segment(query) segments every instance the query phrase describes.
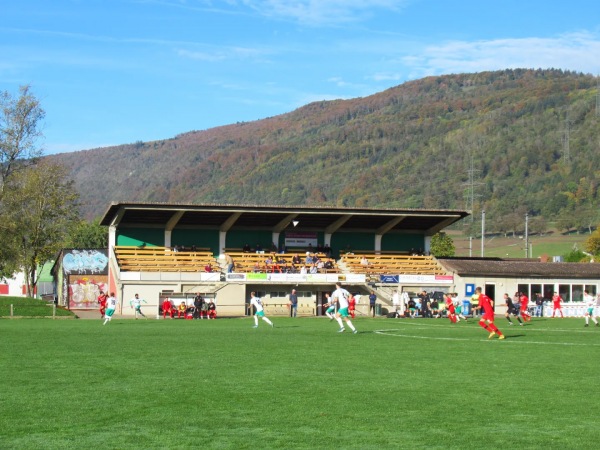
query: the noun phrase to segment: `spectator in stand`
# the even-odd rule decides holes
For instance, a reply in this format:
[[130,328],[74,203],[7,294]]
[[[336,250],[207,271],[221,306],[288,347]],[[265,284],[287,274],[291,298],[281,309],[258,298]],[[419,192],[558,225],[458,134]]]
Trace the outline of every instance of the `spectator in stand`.
[[314,261],[313,255],[309,252],[306,252],[305,264],[308,265],[312,264]]
[[225,258],[227,266],[227,273],[233,273],[234,268],[235,266],[233,258],[227,253],[225,253]]
[[247,243],[246,243],[243,248],[243,252],[246,253],[251,253],[251,248],[249,244]]
[[165,298],[162,305],[163,317],[163,319],[166,319],[166,315],[169,314],[171,318],[173,318],[175,313],[173,304],[169,298]]
[[210,299],[208,303],[208,319],[216,319],[216,305],[213,299]]
[[293,255],[292,259],[292,263],[297,266],[301,264],[302,264],[302,260],[297,253]]
[[257,260],[254,265],[253,270],[254,273],[261,273],[262,271],[262,269],[260,264]]
[[334,263],[330,257],[324,264],[324,269],[329,270],[333,270],[334,268]]
[[303,265],[300,270],[300,274],[305,275],[306,275],[308,271],[307,272],[307,268],[306,265]]
[[318,269],[317,265],[313,263],[310,268],[309,271],[310,274],[316,274],[318,273]]
[[213,271],[212,265],[210,262],[205,265],[204,270],[207,273],[212,273]]
[[263,252],[262,245],[257,243],[255,248],[255,252],[257,253],[261,253]]
[[368,266],[369,264],[369,262],[367,258],[363,255],[360,261],[360,264],[363,266]]

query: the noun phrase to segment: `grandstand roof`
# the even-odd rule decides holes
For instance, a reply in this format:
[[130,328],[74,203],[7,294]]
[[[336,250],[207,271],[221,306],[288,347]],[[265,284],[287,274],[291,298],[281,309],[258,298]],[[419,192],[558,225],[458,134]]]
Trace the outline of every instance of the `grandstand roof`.
[[418,231],[427,234],[433,234],[469,215],[468,211],[456,210],[439,210],[323,207],[283,206],[209,204],[127,203],[112,202],[101,220],[101,224],[107,226],[111,225],[120,226],[149,225],[166,226],[175,222],[179,226],[208,226],[218,228],[227,227],[282,230],[294,221],[298,221],[298,229],[305,230],[356,231],[378,231],[385,233],[392,231]]
[[477,258],[438,258],[438,262],[447,270],[460,276],[516,277],[520,278],[524,277],[557,278],[563,279],[567,278],[578,279],[600,279],[600,263],[572,263],[542,262],[538,260],[526,259]]

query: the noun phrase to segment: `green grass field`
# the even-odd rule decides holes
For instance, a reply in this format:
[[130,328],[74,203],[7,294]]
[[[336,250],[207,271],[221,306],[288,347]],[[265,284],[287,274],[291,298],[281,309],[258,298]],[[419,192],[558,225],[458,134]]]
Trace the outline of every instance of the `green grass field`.
[[0,448],[336,448],[376,449],[385,448],[597,448],[599,440],[600,399],[598,393],[600,350],[600,327],[583,328],[583,319],[535,319],[525,327],[509,326],[503,318],[496,321],[507,340],[487,340],[487,333],[473,321],[451,325],[447,319],[355,319],[359,334],[337,333],[337,324],[321,318],[274,318],[274,330],[262,323],[254,330],[252,318],[209,321],[115,320],[103,327],[100,320],[0,319],[0,376],[4,383],[0,397]]

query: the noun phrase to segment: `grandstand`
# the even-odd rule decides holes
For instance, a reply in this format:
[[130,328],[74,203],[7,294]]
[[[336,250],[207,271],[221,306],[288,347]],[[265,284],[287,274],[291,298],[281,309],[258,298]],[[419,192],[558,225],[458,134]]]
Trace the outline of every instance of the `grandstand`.
[[[401,277],[414,276],[406,281],[411,289],[442,283],[450,285],[453,281],[433,257],[414,255],[412,249],[428,250],[431,236],[469,214],[465,211],[447,210],[417,210],[239,205],[112,203],[100,223],[109,227],[108,272],[108,290],[116,292],[122,306],[119,313],[126,315],[132,313],[126,306],[135,293],[139,294],[158,315],[163,299],[168,297],[177,301],[189,301],[198,293],[216,300],[219,316],[240,316],[249,313],[246,305],[250,291],[259,292],[267,309],[285,314],[288,294],[294,287],[299,293],[300,312],[320,315],[325,293],[330,292],[339,280],[352,292],[365,295],[374,288],[382,305],[390,305],[393,290],[402,288]],[[322,260],[317,266],[306,262],[307,253]],[[234,270],[228,272],[225,258],[233,258]],[[358,257],[368,255],[369,264],[363,267]],[[294,254],[302,258],[300,263],[292,265]],[[204,271],[208,263],[215,271],[210,273]]]

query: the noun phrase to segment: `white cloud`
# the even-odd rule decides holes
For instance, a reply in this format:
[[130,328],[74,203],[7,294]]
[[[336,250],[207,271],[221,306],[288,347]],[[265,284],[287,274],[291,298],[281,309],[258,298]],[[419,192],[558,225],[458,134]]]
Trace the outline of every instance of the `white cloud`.
[[425,47],[420,55],[408,55],[401,60],[410,70],[412,78],[439,74],[473,72],[511,68],[557,68],[592,73],[600,72],[600,36],[590,33],[581,32],[561,35],[554,38],[545,38],[501,39],[471,42],[461,41],[452,41],[439,45]]
[[356,22],[361,21],[372,15],[374,9],[382,9],[392,11],[399,11],[407,4],[409,0],[297,0],[293,1],[287,0],[240,0],[240,3],[264,16],[296,21],[305,24],[319,25],[323,24]]

